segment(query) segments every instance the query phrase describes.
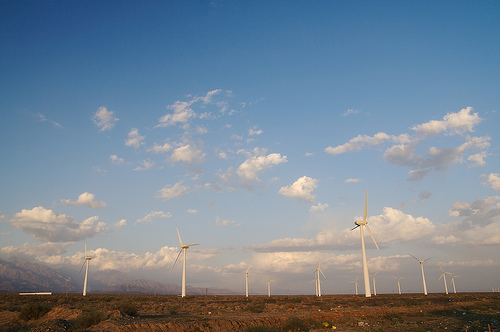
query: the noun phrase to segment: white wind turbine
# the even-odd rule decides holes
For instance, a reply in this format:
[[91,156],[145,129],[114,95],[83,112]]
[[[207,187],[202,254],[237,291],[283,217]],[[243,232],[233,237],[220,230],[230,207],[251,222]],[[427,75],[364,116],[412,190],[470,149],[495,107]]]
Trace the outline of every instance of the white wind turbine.
[[318,296],[318,283],[317,272],[315,269],[314,276],[315,276],[313,280],[309,283],[313,283],[314,281],[315,285],[315,295]]
[[377,295],[376,288],[376,281],[375,276],[381,271],[378,271],[376,272],[372,275],[368,275],[372,277],[373,281],[374,296],[375,295]]
[[245,273],[245,283],[246,297],[248,297],[249,296],[248,291],[248,272],[251,266],[249,266]]
[[416,259],[420,263],[422,276],[423,282],[424,294],[427,295],[428,295],[427,290],[425,278],[423,264],[425,262],[432,258],[428,258],[424,260],[420,260],[414,256],[410,254],[410,256],[411,256]]
[[191,246],[200,245],[198,244],[190,244],[184,245],[182,242],[178,228],[177,231],[181,248],[177,257],[172,267],[174,267],[182,251],[184,252],[183,255],[183,265],[182,284],[182,297],[185,297],[186,275],[186,250]]
[[460,276],[449,273],[451,277],[451,281],[453,286],[454,292],[455,293],[457,293],[455,285],[454,278],[456,278]]
[[267,282],[266,285],[267,285],[268,295],[268,297],[271,297],[271,287],[270,285],[273,280],[269,280],[266,275]]
[[326,279],[326,277],[320,267],[320,258],[319,261],[318,268],[315,270],[317,283],[317,296],[321,297],[321,287],[320,272]]
[[448,294],[448,290],[447,286],[446,277],[447,272],[444,271],[440,265],[439,264],[440,270],[441,268],[442,273],[438,280],[442,278],[443,278],[444,282],[445,289],[445,293]]
[[356,226],[351,230],[353,230],[359,227],[360,228],[361,242],[362,248],[363,270],[364,281],[365,291],[365,297],[371,297],[371,293],[369,279],[369,275],[368,271],[366,254],[364,236],[363,228],[366,227],[374,243],[379,250],[379,248],[368,225],[368,223],[366,219],[367,215],[367,192],[365,189],[365,201],[364,216],[362,221],[355,221]]
[[86,243],[85,245],[85,254],[84,261],[81,268],[80,273],[85,265],[86,265],[84,282],[83,291],[83,296],[86,296],[87,288],[88,274],[89,266],[90,259],[94,258],[87,255]]
[[353,282],[355,285],[355,294],[358,295],[358,278],[360,277],[357,277],[354,281],[350,281]]
[[400,296],[401,294],[400,280],[404,278],[405,277],[396,278],[398,277],[393,276],[397,281],[398,285],[398,289]]

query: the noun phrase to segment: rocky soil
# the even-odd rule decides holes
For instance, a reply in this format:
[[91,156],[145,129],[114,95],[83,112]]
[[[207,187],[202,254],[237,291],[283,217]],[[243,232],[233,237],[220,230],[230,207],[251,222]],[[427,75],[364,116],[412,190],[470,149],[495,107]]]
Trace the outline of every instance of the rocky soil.
[[184,298],[175,296],[133,295],[91,295],[87,296],[58,294],[42,296],[21,296],[17,294],[0,294],[0,331],[189,331],[324,331],[328,330],[353,331],[500,331],[500,293],[428,294],[378,295],[370,298],[350,295],[302,296],[252,296],[248,298],[241,296],[188,296]]

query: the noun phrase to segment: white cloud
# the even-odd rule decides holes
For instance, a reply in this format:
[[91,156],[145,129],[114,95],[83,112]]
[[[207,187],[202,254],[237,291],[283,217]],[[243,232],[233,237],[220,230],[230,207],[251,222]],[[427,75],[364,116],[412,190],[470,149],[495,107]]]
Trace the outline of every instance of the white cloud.
[[125,140],[125,145],[133,147],[137,149],[142,145],[145,143],[143,142],[146,136],[141,136],[139,133],[137,128],[132,128],[128,134],[128,139]]
[[73,218],[64,214],[57,214],[52,210],[43,208],[41,205],[30,210],[24,209],[20,212],[16,213],[10,221],[14,228],[21,229],[28,234],[40,240],[50,242],[56,242],[75,241],[90,237],[106,230],[106,226],[104,222],[99,221],[97,216],[91,217],[86,219],[80,223],[76,222]]
[[154,146],[147,151],[151,151],[158,154],[159,153],[164,153],[169,151],[172,149],[172,145],[167,142],[162,145],[154,144]]
[[195,214],[199,211],[198,210],[194,209],[189,209],[188,208],[187,213],[191,214]]
[[444,131],[446,131],[452,134],[461,134],[474,131],[474,127],[482,120],[477,113],[470,114],[473,108],[468,106],[467,108],[463,109],[456,113],[449,113],[443,117],[442,121],[433,120],[416,126],[411,128],[412,130],[416,131],[419,136],[428,137],[426,136],[436,135]]
[[317,203],[319,204],[311,206],[310,211],[312,212],[323,211],[330,206],[327,204]]
[[[396,242],[416,240],[434,233],[436,228],[434,224],[428,219],[423,217],[414,217],[396,209],[385,207],[383,215],[369,217],[367,220],[370,228],[378,244],[383,244]],[[337,250],[348,249],[359,244],[359,231],[353,231],[349,228],[340,231],[335,228],[331,228],[320,232],[313,238],[288,238],[272,240],[268,243],[249,247],[259,252],[278,252],[301,251],[308,251],[318,249],[335,249]],[[367,244],[372,245],[372,241],[367,239]]]
[[0,248],[0,256],[4,258],[9,258],[14,257],[26,259],[30,259],[33,258],[38,259],[52,256],[61,255],[66,253],[66,248],[74,242],[47,242],[41,244],[25,243],[20,246],[7,246]]
[[109,159],[114,163],[112,164],[120,165],[124,164],[124,159],[120,158],[116,155],[110,155]]
[[127,225],[127,223],[126,219],[121,219],[121,220],[115,223],[114,226],[117,229],[121,228]]
[[100,201],[99,201],[95,199],[95,195],[87,192],[85,192],[80,195],[76,201],[72,201],[68,199],[61,199],[61,203],[65,205],[72,205],[74,206],[81,205],[93,208],[102,208],[107,206],[107,203]]
[[173,185],[168,185],[162,188],[156,196],[158,198],[164,199],[165,200],[169,200],[173,198],[178,198],[182,197],[187,193],[188,193],[190,188],[182,185],[182,182],[179,182]]
[[114,117],[113,115],[114,111],[108,111],[106,107],[102,106],[101,106],[92,118],[93,121],[96,126],[100,128],[100,132],[101,131],[111,130],[119,119]]
[[248,134],[250,135],[248,136],[258,135],[262,134],[263,131],[262,130],[258,130],[250,129]]
[[140,171],[147,170],[151,168],[155,165],[155,163],[150,161],[151,160],[144,160],[142,164],[142,166],[139,166],[133,169],[135,171]]
[[344,116],[355,115],[359,113],[359,110],[349,109],[340,115]]
[[171,212],[165,213],[162,211],[152,211],[149,213],[141,219],[137,219],[136,224],[139,223],[150,223],[154,220],[152,219],[165,218],[171,218],[172,216]]
[[453,244],[457,243],[461,241],[461,239],[456,237],[453,235],[447,235],[449,236],[441,235],[437,235],[432,237],[432,241],[433,243],[441,245],[446,244]]
[[286,197],[296,198],[302,201],[310,203],[314,203],[316,196],[311,194],[313,190],[317,187],[318,180],[305,176],[303,176],[297,180],[291,185],[287,187],[282,187],[279,191],[280,194]]
[[237,227],[241,226],[242,224],[243,223],[239,223],[233,220],[220,220],[220,218],[218,215],[216,218],[216,225],[219,226],[227,227],[233,225]]
[[202,163],[205,159],[205,153],[202,153],[201,149],[193,145],[187,144],[175,149],[169,159],[174,162],[182,162],[187,164],[194,163]]
[[174,125],[179,124],[186,127],[191,119],[196,117],[196,113],[191,107],[194,103],[199,102],[203,104],[208,104],[212,103],[212,97],[220,93],[222,90],[219,89],[210,91],[204,96],[199,97],[195,97],[187,101],[176,101],[174,104],[166,106],[168,110],[173,110],[173,113],[169,113],[163,116],[159,119],[159,123],[156,127],[165,127]]
[[[265,169],[281,163],[287,162],[287,157],[277,153],[273,153],[266,156],[262,155],[255,155],[249,158],[242,163],[237,169],[237,173],[243,180],[248,181],[258,180],[258,173]],[[259,151],[257,148],[253,150],[255,152]]]
[[326,153],[334,155],[341,154],[346,152],[359,151],[363,149],[368,148],[379,145],[387,141],[397,142],[402,143],[409,142],[409,138],[408,135],[393,136],[382,132],[379,132],[372,137],[367,135],[359,135],[351,140],[347,143],[334,147],[327,147],[325,150]]
[[350,178],[351,179],[347,179],[343,182],[348,183],[357,183],[361,180],[360,179]]
[[490,173],[489,175],[483,174],[482,177],[487,178],[488,183],[491,185],[492,189],[497,190],[495,191],[500,191],[500,174],[498,173]]
[[37,113],[37,114],[32,115],[40,121],[43,122],[49,121],[48,122],[52,123],[55,127],[59,128],[63,128],[63,126],[57,122],[53,121],[47,119],[45,115],[41,113]]

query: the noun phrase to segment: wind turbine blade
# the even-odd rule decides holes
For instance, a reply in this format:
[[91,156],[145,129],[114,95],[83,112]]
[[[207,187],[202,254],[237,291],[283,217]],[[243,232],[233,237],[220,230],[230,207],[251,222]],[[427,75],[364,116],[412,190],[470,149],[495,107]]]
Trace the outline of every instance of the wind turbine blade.
[[87,257],[87,253],[86,244],[85,245],[85,257]]
[[81,268],[80,273],[81,273],[86,262],[86,260],[84,260],[84,261]]
[[374,237],[370,229],[367,224],[365,225],[367,229],[368,230],[371,237],[378,250],[380,250],[377,243],[376,242]]
[[322,271],[320,270],[318,271],[322,273],[320,274],[322,274],[325,279],[326,277]]
[[361,226],[359,225],[357,225],[351,229],[351,231]]
[[440,265],[438,265],[443,273],[444,275],[445,272],[444,271]]
[[365,200],[364,215],[363,221],[366,221],[367,213],[367,189],[365,189]]
[[248,272],[251,267],[250,265],[246,271],[247,274]]
[[171,267],[174,267],[183,249],[181,249],[178,254],[177,258],[176,259],[174,262],[173,266]]
[[420,262],[420,260],[411,254],[408,254],[415,259]]
[[432,256],[432,257],[426,259],[422,261],[422,263],[427,261],[436,256]]
[[178,232],[178,228],[176,228],[178,235],[179,241],[181,245],[181,248],[183,246],[179,231]]
[[183,245],[183,247],[187,248],[187,247],[199,245],[200,244],[186,244],[188,245]]

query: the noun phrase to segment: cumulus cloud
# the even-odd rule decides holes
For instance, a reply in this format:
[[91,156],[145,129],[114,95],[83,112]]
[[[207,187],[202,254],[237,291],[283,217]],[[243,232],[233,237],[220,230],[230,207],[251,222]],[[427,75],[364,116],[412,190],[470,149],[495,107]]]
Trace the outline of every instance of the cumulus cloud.
[[114,226],[117,229],[121,228],[127,225],[127,223],[126,219],[121,219],[121,220],[115,223]]
[[151,151],[158,154],[159,153],[163,153],[168,152],[172,149],[172,145],[167,142],[161,145],[157,144],[156,144],[151,148],[148,149],[148,151]]
[[95,125],[101,129],[98,130],[102,131],[111,130],[115,125],[115,124],[119,119],[114,117],[113,115],[114,111],[108,111],[106,107],[102,106],[98,108],[98,111],[93,115],[92,119]]
[[219,216],[217,216],[216,219],[216,225],[219,226],[227,227],[232,226],[238,227],[242,225],[241,221],[240,223],[239,223],[233,220],[221,220]]
[[136,171],[140,171],[147,170],[151,168],[155,165],[155,163],[150,161],[151,160],[145,160],[142,162],[142,166],[138,166],[132,170]]
[[263,131],[262,130],[258,130],[250,129],[248,134],[250,135],[248,136],[258,135],[262,134]]
[[475,127],[482,119],[478,117],[478,113],[471,114],[473,107],[467,107],[456,113],[449,113],[443,117],[443,120],[438,121],[434,120],[410,128],[416,131],[418,135],[426,137],[432,135],[436,135],[446,130],[450,134],[463,134],[467,132],[473,132]]
[[184,196],[185,194],[189,192],[190,188],[186,186],[182,185],[182,182],[179,182],[173,185],[168,185],[162,188],[156,196],[158,198],[160,198],[164,200],[169,200],[173,198],[179,198]]
[[0,257],[5,258],[10,258],[15,257],[19,258],[28,259],[28,260],[33,258],[38,259],[44,258],[52,256],[57,256],[66,253],[66,248],[74,242],[46,242],[41,244],[25,243],[20,246],[7,246],[0,248]]
[[151,211],[151,212],[147,214],[147,215],[140,219],[137,219],[136,224],[139,223],[145,223],[149,224],[149,223],[153,222],[154,219],[165,218],[171,218],[172,216],[173,215],[169,212],[165,213],[162,211]]
[[492,189],[497,190],[495,191],[500,191],[500,174],[498,173],[492,173],[488,174],[483,174],[482,177],[487,179],[487,182],[491,185]]
[[174,162],[182,162],[187,164],[196,163],[200,163],[204,162],[206,154],[201,151],[198,147],[194,145],[186,144],[174,150],[169,159]]
[[76,201],[72,201],[68,199],[63,199],[62,198],[61,203],[65,205],[70,205],[74,206],[81,205],[93,208],[102,208],[107,206],[107,203],[100,201],[99,201],[95,199],[95,195],[87,192],[85,192],[80,195]]
[[257,148],[253,150],[256,155],[250,157],[243,162],[237,169],[237,173],[243,180],[248,181],[258,180],[258,173],[265,169],[272,167],[272,166],[287,162],[287,157],[277,153],[272,153],[267,155],[260,155],[264,150],[258,150]]
[[[378,244],[385,244],[394,242],[409,241],[415,240],[433,234],[437,228],[429,219],[422,217],[414,217],[394,208],[385,207],[383,215],[373,216],[368,218],[368,224]],[[359,231],[353,231],[349,228],[342,230],[331,228],[320,232],[313,238],[291,238],[277,239],[265,244],[254,245],[249,248],[259,252],[278,252],[301,251],[307,251],[319,249],[328,249],[345,250],[350,249],[359,245]],[[367,245],[373,245],[371,240],[367,240]]]
[[219,94],[223,90],[217,89],[208,92],[205,96],[198,96],[194,97],[187,101],[177,101],[173,104],[167,106],[167,109],[172,110],[174,113],[169,113],[163,116],[159,119],[159,123],[156,127],[164,127],[176,125],[178,124],[184,127],[186,127],[191,119],[195,118],[196,114],[192,107],[193,104],[200,102],[203,104],[211,104],[213,96]]
[[313,212],[323,211],[330,206],[327,204],[317,203],[319,204],[311,206],[310,211]]
[[16,213],[10,221],[11,225],[17,229],[21,229],[28,234],[40,240],[50,242],[58,242],[75,241],[90,237],[106,230],[106,224],[98,220],[97,216],[91,217],[86,219],[80,223],[76,222],[73,218],[64,214],[57,214],[52,210],[43,208],[41,205],[30,210],[24,209],[20,212]]
[[128,146],[135,147],[133,148],[138,149],[141,145],[145,144],[144,142],[145,136],[141,136],[137,128],[132,128],[128,134],[128,137],[125,141],[125,145]]
[[[453,163],[465,163],[470,168],[486,165],[487,150],[490,146],[489,137],[474,137],[468,136],[481,121],[477,113],[472,113],[472,107],[468,107],[457,112],[445,115],[442,120],[434,120],[411,127],[415,133],[413,137],[406,133],[395,136],[381,132],[376,134],[372,137],[367,135],[360,135],[341,145],[326,148],[325,152],[333,155],[375,147],[390,142],[395,144],[385,150],[383,156],[385,161],[393,165],[410,168],[408,181],[416,181],[422,179],[432,171],[446,171]],[[422,153],[424,141],[429,138],[440,134],[450,136],[458,135],[466,141],[459,146],[445,147],[432,146],[427,148],[426,152]]]
[[343,182],[348,183],[357,183],[361,180],[360,179],[350,178],[351,179],[347,179]]
[[297,198],[298,200],[310,203],[314,203],[316,196],[312,195],[312,191],[317,187],[318,180],[305,176],[303,176],[297,180],[291,185],[286,187],[282,187],[279,191],[280,194],[286,197]]
[[114,163],[112,164],[118,165],[120,165],[124,164],[124,159],[122,158],[120,158],[116,155],[110,155],[109,159]]

